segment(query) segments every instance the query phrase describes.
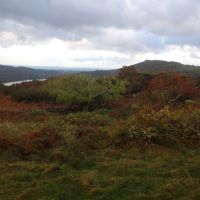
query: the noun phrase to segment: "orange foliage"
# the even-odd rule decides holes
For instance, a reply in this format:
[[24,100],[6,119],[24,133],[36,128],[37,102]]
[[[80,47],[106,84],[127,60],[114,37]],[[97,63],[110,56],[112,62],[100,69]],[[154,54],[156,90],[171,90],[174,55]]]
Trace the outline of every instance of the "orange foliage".
[[150,93],[151,94],[156,94],[160,100],[166,102],[164,103],[170,102],[174,102],[178,100],[183,100],[197,97],[199,94],[199,90],[195,82],[192,78],[180,75],[181,74],[173,73],[163,73],[158,75],[153,79],[149,82],[147,89]]

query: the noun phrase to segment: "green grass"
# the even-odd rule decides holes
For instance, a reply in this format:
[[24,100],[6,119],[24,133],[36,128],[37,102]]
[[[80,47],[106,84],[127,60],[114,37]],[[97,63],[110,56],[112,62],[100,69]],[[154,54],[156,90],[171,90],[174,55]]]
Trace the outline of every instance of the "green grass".
[[188,150],[187,152],[163,150],[164,151],[150,150],[143,151],[140,149],[134,148],[126,152],[111,149],[103,150],[100,152],[94,152],[87,156],[86,160],[78,169],[68,162],[49,161],[32,159],[24,160],[6,160],[5,155],[1,155],[0,176],[0,199],[5,200],[21,199],[26,200],[33,200],[37,199],[50,200],[80,199],[93,200],[130,200],[134,199],[139,200],[148,199],[152,200],[169,199],[200,199],[200,159],[199,154],[200,150]]

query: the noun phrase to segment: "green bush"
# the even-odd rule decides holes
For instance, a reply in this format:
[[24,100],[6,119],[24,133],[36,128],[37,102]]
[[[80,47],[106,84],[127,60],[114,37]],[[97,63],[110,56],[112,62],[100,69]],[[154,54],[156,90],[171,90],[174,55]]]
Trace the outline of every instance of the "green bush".
[[125,89],[125,87],[124,82],[114,77],[95,79],[89,76],[78,75],[76,76],[66,76],[51,80],[46,84],[44,85],[43,89],[48,92],[51,96],[55,98],[57,103],[64,103],[76,105],[85,105],[89,106],[98,107],[102,105],[106,101],[120,98],[123,93],[124,95]]

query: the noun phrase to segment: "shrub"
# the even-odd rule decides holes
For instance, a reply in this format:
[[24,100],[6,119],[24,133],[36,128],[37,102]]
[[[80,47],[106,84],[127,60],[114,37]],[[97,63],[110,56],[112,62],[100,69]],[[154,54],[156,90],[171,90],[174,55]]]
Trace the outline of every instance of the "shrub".
[[138,73],[136,69],[133,67],[132,66],[128,67],[124,66],[126,67],[124,67],[120,69],[118,77],[123,80],[126,81],[126,93],[129,94],[137,93],[141,91],[146,87],[149,81],[152,77],[152,75],[148,74]]
[[95,79],[91,77],[87,76],[78,75],[76,76],[66,76],[51,80],[45,85],[44,86],[44,90],[48,92],[50,96],[55,97],[57,103],[65,103],[73,105],[77,105],[90,106],[97,107],[102,105],[105,101],[120,98],[121,96],[124,92],[125,91],[124,82],[114,77]]
[[95,97],[99,96],[99,95],[103,97],[106,100],[112,100],[120,98],[125,92],[125,82],[118,79],[119,78],[113,77],[104,77],[97,79],[95,82],[96,88],[96,92]]
[[58,145],[62,144],[63,140],[63,139],[62,135],[58,133],[56,129],[50,128],[45,128],[45,127],[31,133],[27,134],[21,136],[20,151],[22,155],[27,155],[31,154],[36,153],[39,151],[43,151],[49,149],[57,147]]
[[108,115],[95,113],[96,112],[80,112],[78,113],[73,113],[64,118],[65,121],[74,125],[74,136],[79,140],[80,138],[80,143],[81,143],[85,146],[96,148],[100,143],[104,143],[105,142],[105,138],[107,138],[107,127],[112,124],[112,120]]
[[73,127],[69,124],[60,119],[56,120],[50,119],[46,122],[40,123],[38,122],[33,124],[31,123],[22,124],[22,123],[17,124],[11,123],[7,123],[1,124],[0,131],[0,150],[13,152],[12,153],[24,156],[35,154],[42,155],[48,150],[52,150],[58,147],[62,147],[66,146],[72,142],[74,136]]
[[179,101],[184,101],[191,98],[196,98],[199,94],[199,90],[197,86],[195,81],[192,78],[180,75],[176,73],[161,73],[151,80],[148,85],[145,91],[147,97],[151,99],[152,101],[156,102],[160,102],[160,104],[165,105]]
[[70,103],[68,104],[77,103],[83,103],[88,102],[91,98],[92,93],[93,94],[92,89],[93,91],[94,80],[88,77],[82,76],[64,76],[66,77],[62,77],[55,79],[51,80],[45,85],[44,86],[45,91],[47,91],[53,96],[56,98],[56,102],[59,103]]
[[51,102],[55,101],[53,97],[49,95],[49,93],[48,92],[43,90],[39,88],[34,88],[20,89],[20,88],[15,91],[14,91],[10,94],[12,98],[16,101],[34,102],[45,102],[43,101]]
[[119,130],[115,132],[114,137],[119,142],[126,142],[135,141],[139,143],[152,143],[169,146],[173,146],[179,144],[184,144],[189,145],[190,143],[199,142],[200,140],[200,109],[179,110],[175,111],[170,111],[168,107],[165,108],[157,112],[153,110],[144,111],[135,116],[130,117],[128,121]]

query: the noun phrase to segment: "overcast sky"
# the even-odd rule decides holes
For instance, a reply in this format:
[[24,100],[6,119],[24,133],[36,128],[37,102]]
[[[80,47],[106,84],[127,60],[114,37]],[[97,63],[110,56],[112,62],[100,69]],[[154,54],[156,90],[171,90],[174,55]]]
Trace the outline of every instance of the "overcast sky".
[[159,59],[172,61],[178,61],[183,63],[200,65],[200,0],[37,0],[0,0],[0,63],[5,64],[43,66],[87,67],[106,68],[116,68],[124,65],[133,64],[148,59]]

